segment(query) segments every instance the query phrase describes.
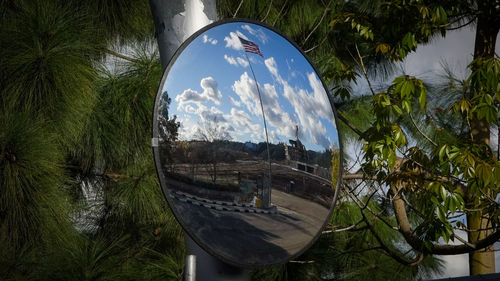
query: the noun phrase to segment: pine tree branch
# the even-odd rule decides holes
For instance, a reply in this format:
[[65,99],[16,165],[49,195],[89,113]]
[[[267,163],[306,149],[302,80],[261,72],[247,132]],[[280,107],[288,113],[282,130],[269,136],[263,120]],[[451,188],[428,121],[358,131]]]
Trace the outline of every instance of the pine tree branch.
[[[356,250],[350,250],[341,252],[338,256],[348,254],[361,253],[369,251],[379,250],[383,250],[384,249],[380,246],[376,246],[374,247],[367,248]],[[332,246],[331,248],[333,248]]]
[[327,40],[328,36],[324,36],[322,40],[320,42],[309,49],[304,51],[304,53],[308,53],[312,51],[321,45]]
[[398,228],[393,226],[383,218],[375,212],[369,207],[368,206],[369,200],[365,203],[364,204],[358,199],[356,195],[355,195],[347,188],[345,188],[347,191],[348,196],[352,199],[355,204],[360,208],[362,213],[363,213],[363,210],[368,210],[371,214],[382,222],[391,229],[396,230],[398,230]]
[[464,244],[470,246],[470,247],[474,247],[474,245],[473,245],[467,241],[463,239],[458,235],[453,234],[455,235],[452,236]]
[[122,54],[121,54],[109,49],[103,49],[104,53],[120,58],[127,61],[135,63],[139,63],[140,61],[134,58],[126,56]]
[[[476,16],[472,17],[469,21],[464,24],[462,24],[458,26],[454,27],[447,28],[445,29],[449,31],[453,30],[456,30],[464,27],[470,24],[476,20]],[[460,20],[454,21],[457,22],[459,21],[463,18],[458,19]],[[454,23],[450,23],[451,26]]]
[[346,125],[354,132],[358,135],[363,138],[364,136],[363,132],[360,130],[343,116],[341,113],[337,112],[337,118],[343,122]]
[[374,95],[376,94],[370,80],[368,76],[367,71],[364,64],[363,59],[359,51],[357,44],[355,44],[355,47],[360,64],[362,71],[363,74],[368,84],[370,90],[373,96]]
[[273,0],[271,0],[268,7],[266,14],[261,20],[263,22],[266,20],[269,14],[272,7]]
[[282,7],[281,8],[277,16],[272,25],[273,26],[275,26],[277,22],[281,17],[281,15],[284,9],[288,2],[288,0],[286,0]]
[[413,125],[422,136],[426,139],[433,145],[437,147],[438,145],[428,136],[419,128],[415,122],[415,121],[411,113],[408,113],[408,114]]
[[234,19],[237,15],[244,1],[245,0],[241,0],[236,10],[233,15],[233,17]]
[[336,229],[332,227],[332,229],[323,231],[322,234],[336,233],[338,232],[351,231],[358,231],[366,229],[366,227],[356,228],[357,226],[363,222],[363,220],[360,220],[360,221],[350,226],[344,228],[340,228]]
[[304,40],[303,39],[302,45],[304,45],[309,39],[316,30],[319,27],[327,13],[327,12],[331,10],[330,7],[332,1],[330,1],[325,8],[321,17],[319,21],[315,26]]
[[352,180],[356,179],[369,180],[377,180],[377,177],[375,176],[367,176],[366,174],[362,173],[357,173],[353,174],[346,174],[342,175],[342,179],[345,180]]
[[392,258],[398,262],[404,265],[410,266],[414,266],[420,263],[424,258],[424,253],[422,252],[413,260],[405,260],[407,259],[401,257],[400,254],[393,250],[388,247],[380,237],[377,233],[372,225],[370,224],[363,211],[361,211],[361,214],[370,231],[384,251]]

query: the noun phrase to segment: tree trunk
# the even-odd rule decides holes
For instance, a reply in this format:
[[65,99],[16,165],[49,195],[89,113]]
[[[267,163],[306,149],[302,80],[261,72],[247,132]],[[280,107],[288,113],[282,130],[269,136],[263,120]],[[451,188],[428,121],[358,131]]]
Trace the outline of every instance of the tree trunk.
[[[498,22],[495,5],[486,1],[478,1],[479,14],[477,20],[477,25],[474,52],[474,60],[480,58],[493,58],[495,54],[495,46],[498,29]],[[481,250],[474,251],[469,254],[469,263],[470,275],[477,275],[482,274],[495,273],[494,244]],[[468,213],[467,218],[468,227],[470,230],[481,229],[491,229],[489,230],[475,231],[469,232],[468,236],[469,242],[473,243],[487,236],[492,233],[492,224],[488,213],[479,211]],[[480,120],[475,118],[471,120],[471,135],[474,143],[488,145],[490,145],[490,127],[488,123],[485,119]],[[469,198],[469,203],[472,206],[478,206],[479,198]],[[472,95],[478,94],[472,88]]]

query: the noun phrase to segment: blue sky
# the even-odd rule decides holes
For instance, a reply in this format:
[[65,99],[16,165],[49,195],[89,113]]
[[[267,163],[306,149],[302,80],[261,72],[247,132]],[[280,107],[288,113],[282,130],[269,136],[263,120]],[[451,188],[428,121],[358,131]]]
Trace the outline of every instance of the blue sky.
[[[265,140],[264,126],[256,84],[249,66],[249,60],[254,70],[263,102],[270,143],[286,142],[295,137],[295,126],[299,125],[299,137],[308,149],[321,151],[338,145],[338,137],[331,108],[321,82],[308,62],[290,43],[279,35],[263,27],[248,23],[226,23],[212,28],[201,34],[186,47],[174,63],[163,87],[163,92],[167,91],[171,99],[169,114],[176,115],[181,123],[180,138],[186,140],[198,137],[197,131],[215,127],[229,134],[232,140],[258,142]],[[264,57],[244,52],[237,36],[250,40],[259,46]]]

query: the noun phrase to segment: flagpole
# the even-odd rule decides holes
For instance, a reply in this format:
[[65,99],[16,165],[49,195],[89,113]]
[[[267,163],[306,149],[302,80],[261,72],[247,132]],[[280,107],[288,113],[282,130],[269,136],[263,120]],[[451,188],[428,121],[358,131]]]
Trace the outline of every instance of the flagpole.
[[[269,144],[268,132],[267,127],[264,109],[261,95],[260,91],[254,71],[246,51],[244,49],[244,53],[251,70],[257,89],[262,112],[265,130],[266,138],[266,145],[268,158],[269,170],[269,193],[268,191],[269,199],[269,205],[264,207],[270,207],[271,195],[271,162]],[[263,183],[263,188],[264,186],[264,181]]]

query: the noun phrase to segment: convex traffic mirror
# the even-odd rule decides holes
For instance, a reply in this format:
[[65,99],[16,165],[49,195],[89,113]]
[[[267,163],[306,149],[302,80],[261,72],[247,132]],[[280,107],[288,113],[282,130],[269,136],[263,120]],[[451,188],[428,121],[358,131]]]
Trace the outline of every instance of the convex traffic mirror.
[[329,218],[335,202],[341,167],[341,152],[333,109],[323,83],[309,61],[297,47],[277,31],[260,23],[236,20],[212,24],[196,33],[183,44],[169,64],[164,74],[156,99],[153,126],[153,148],[157,170],[164,194],[174,214],[187,233],[205,250],[225,262],[242,267],[254,267],[283,263],[305,251],[319,235]]

